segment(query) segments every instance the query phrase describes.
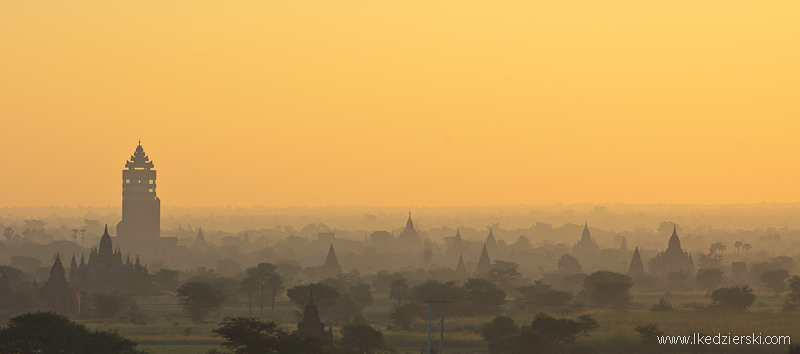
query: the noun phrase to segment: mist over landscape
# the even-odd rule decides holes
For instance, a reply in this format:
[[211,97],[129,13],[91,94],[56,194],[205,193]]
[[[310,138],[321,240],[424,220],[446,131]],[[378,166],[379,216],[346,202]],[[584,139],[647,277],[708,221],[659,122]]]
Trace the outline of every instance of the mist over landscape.
[[663,1],[401,1],[87,1],[78,2],[0,1],[0,354],[433,354],[800,353],[800,79],[800,2]]

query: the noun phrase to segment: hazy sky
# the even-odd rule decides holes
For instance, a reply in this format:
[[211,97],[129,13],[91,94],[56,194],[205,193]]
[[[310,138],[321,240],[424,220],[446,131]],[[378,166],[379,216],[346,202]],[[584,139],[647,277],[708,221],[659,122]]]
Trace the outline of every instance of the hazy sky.
[[0,206],[73,205],[119,205],[121,201],[121,170],[140,139],[158,172],[158,193],[164,205],[409,205],[422,206],[602,202],[667,203],[798,202],[800,191],[800,1],[416,1],[1,1],[0,11]]

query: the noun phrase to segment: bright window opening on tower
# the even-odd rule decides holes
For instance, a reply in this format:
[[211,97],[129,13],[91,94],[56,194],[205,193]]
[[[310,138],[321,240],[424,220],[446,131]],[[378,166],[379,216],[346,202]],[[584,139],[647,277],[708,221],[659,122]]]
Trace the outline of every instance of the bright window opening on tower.
[[154,184],[154,180],[149,180],[149,184]]

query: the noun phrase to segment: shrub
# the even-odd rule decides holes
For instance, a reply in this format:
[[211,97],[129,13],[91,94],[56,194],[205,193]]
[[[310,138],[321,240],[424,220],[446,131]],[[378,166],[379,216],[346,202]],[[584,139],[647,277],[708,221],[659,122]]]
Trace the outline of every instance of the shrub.
[[711,297],[717,307],[738,310],[742,310],[746,309],[752,305],[756,298],[756,297],[753,293],[752,289],[747,286],[740,287],[738,286],[734,286],[730,287],[722,288],[713,291]]

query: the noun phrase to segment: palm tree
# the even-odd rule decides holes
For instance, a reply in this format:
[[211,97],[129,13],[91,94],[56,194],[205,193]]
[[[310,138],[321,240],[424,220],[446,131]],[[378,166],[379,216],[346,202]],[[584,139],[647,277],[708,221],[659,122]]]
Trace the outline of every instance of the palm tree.
[[720,242],[719,242],[712,244],[710,247],[711,251],[715,253],[722,253],[726,248],[726,246]]
[[743,243],[742,241],[737,241],[734,243],[734,247],[738,248],[737,249],[737,256],[739,253],[739,249],[742,247]]
[[252,293],[258,289],[259,289],[260,283],[255,277],[248,273],[240,282],[239,290],[243,293],[247,295],[248,299],[248,315],[251,316],[252,314]]
[[272,295],[270,313],[270,317],[274,319],[274,307],[277,293],[282,292],[285,288],[284,286],[285,282],[284,278],[278,273],[272,272],[269,276],[265,282]]
[[748,251],[747,253],[747,251],[753,247],[748,243],[743,244],[742,246],[746,253],[746,258],[747,256]]
[[79,231],[78,229],[73,229],[71,230],[73,233],[72,237],[74,241],[77,241],[77,235]]
[[82,230],[78,230],[80,231],[82,236],[81,235],[81,239],[82,241],[81,246],[83,246],[83,241],[85,238],[85,232],[86,230],[84,229],[80,229]]
[[272,292],[272,310],[274,313],[274,302],[278,292],[281,291],[284,282],[282,277],[276,273],[277,266],[269,263],[259,263],[256,267],[248,268],[245,272],[245,279],[253,285],[253,290],[257,290],[259,293],[260,313],[259,317],[263,317],[264,296],[267,291]]

